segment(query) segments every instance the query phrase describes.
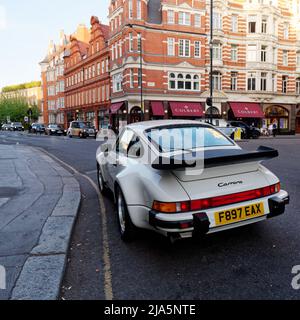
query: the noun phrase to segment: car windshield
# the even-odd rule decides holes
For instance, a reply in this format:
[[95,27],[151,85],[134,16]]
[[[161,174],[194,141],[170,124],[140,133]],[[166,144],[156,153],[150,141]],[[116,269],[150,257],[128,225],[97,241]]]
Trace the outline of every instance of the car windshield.
[[81,129],[82,128],[92,128],[92,127],[91,123],[87,122],[88,123],[79,123]]
[[193,126],[176,126],[171,127],[166,127],[151,129],[146,132],[146,134],[150,142],[151,142],[159,148],[160,152],[171,152],[180,150],[187,151],[205,147],[212,147],[221,146],[226,147],[235,145],[229,139],[218,131],[214,129],[209,127]]

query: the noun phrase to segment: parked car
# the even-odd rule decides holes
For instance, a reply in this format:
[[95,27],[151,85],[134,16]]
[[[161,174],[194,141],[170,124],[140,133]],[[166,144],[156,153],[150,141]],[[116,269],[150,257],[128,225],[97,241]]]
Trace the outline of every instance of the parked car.
[[71,123],[67,133],[68,137],[72,138],[73,137],[86,138],[90,137],[95,138],[97,137],[97,131],[93,125],[89,122],[77,121],[76,121],[71,122]]
[[242,130],[242,138],[245,139],[257,139],[261,136],[261,132],[258,128],[250,126],[244,122],[240,121],[229,121],[229,123],[234,127],[243,129]]
[[[212,125],[214,126],[223,133],[229,137],[233,139],[234,139],[234,135],[237,129],[237,128],[232,126],[229,122],[224,119],[220,119],[214,118],[212,120]],[[211,124],[211,120],[209,119],[201,120],[200,121],[200,122],[204,122],[210,124]]]
[[3,124],[1,128],[2,131],[10,131],[11,129],[11,124]]
[[123,128],[114,146],[103,144],[96,153],[99,190],[103,193],[109,191],[113,193],[121,238],[125,241],[133,239],[137,228],[155,231],[173,240],[192,237],[196,238],[213,233],[239,227],[258,222],[283,214],[289,201],[289,194],[281,188],[279,179],[260,163],[264,160],[278,157],[278,151],[267,147],[262,147],[252,152],[243,150],[233,141],[212,126],[194,121],[167,120],[169,121],[152,121],[129,125]]
[[31,133],[40,134],[45,134],[46,130],[45,126],[43,124],[35,123],[33,125],[32,123],[31,129]]
[[13,131],[24,131],[24,125],[23,127],[22,123],[18,122],[13,122],[12,124],[11,122],[10,130]]
[[45,130],[45,134],[50,136],[53,135],[58,135],[60,136],[64,134],[64,130],[60,125],[54,124],[50,124]]

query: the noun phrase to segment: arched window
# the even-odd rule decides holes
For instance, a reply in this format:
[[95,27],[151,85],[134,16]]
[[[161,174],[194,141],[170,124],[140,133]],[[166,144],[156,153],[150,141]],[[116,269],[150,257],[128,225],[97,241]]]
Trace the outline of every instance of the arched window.
[[199,75],[192,74],[174,73],[170,73],[169,76],[169,88],[170,90],[191,91],[200,91],[200,79]]

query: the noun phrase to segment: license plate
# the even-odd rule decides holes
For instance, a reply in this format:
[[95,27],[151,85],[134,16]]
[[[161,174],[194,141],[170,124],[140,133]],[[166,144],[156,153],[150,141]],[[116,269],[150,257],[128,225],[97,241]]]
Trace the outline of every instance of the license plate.
[[263,202],[251,205],[223,211],[217,212],[215,214],[215,218],[216,226],[221,226],[230,224],[246,220],[263,216],[265,213],[264,203]]

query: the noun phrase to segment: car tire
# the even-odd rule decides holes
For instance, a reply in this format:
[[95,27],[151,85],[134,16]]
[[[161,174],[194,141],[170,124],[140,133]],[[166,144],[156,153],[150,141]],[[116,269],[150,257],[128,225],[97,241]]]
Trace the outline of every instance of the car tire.
[[97,179],[99,190],[101,194],[105,195],[107,194],[109,189],[108,189],[106,184],[103,178],[103,176],[99,165],[97,165]]
[[124,242],[131,242],[135,239],[136,235],[137,228],[134,226],[132,222],[129,214],[128,209],[122,190],[118,187],[116,193],[116,206],[118,225],[121,238]]

